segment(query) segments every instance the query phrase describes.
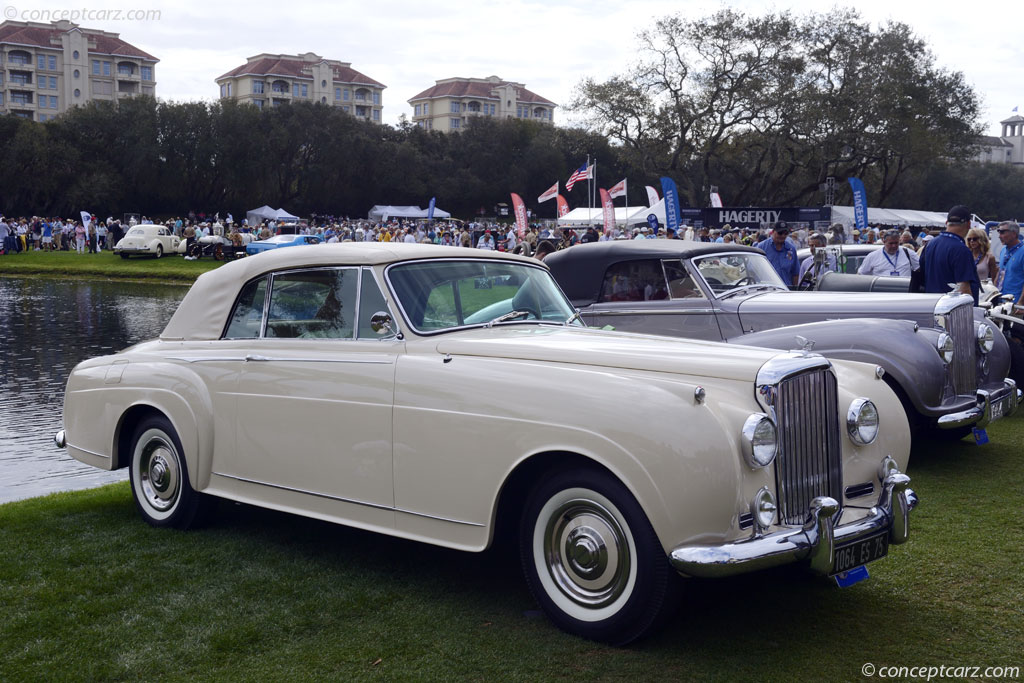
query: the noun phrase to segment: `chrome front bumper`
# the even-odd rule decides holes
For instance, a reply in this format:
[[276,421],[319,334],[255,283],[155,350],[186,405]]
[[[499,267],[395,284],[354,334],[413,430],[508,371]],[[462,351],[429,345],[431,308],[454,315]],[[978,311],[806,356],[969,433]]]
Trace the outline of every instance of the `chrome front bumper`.
[[[937,420],[937,426],[941,429],[952,429],[969,426],[984,427],[993,421],[1010,415],[1015,411],[1020,401],[1021,393],[1018,389],[1014,380],[1007,378],[1003,380],[1003,387],[994,391],[977,390],[977,405],[967,410],[940,416]],[[994,415],[994,411],[1001,414]]]
[[681,546],[671,551],[670,560],[675,569],[685,576],[715,578],[760,570],[784,564],[807,561],[814,572],[825,575],[832,571],[836,547],[888,531],[890,545],[905,543],[909,537],[909,514],[919,502],[916,494],[909,488],[910,478],[896,470],[886,476],[878,501],[866,517],[842,526],[834,526],[833,517],[840,507],[835,499],[824,496],[813,499],[809,509],[809,519],[802,527],[713,546]]

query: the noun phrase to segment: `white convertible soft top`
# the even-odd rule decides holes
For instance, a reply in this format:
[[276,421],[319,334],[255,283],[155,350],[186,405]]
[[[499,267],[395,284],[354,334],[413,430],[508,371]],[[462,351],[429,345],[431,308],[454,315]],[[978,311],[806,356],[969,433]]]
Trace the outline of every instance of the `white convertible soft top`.
[[215,340],[220,338],[234,302],[241,287],[254,278],[273,271],[307,267],[346,265],[375,265],[428,258],[480,258],[521,261],[535,265],[541,265],[536,259],[493,251],[425,244],[354,242],[279,248],[234,261],[200,275],[183,300],[160,336],[161,341],[178,341]]

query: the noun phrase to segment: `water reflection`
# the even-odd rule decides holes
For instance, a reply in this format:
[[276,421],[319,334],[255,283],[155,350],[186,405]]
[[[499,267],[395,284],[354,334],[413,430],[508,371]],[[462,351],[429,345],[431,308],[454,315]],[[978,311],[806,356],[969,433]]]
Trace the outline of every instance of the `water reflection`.
[[159,335],[187,290],[184,286],[97,281],[66,281],[44,278],[0,278],[0,503],[58,491],[80,489],[127,478],[127,469],[107,473],[74,460],[53,445],[52,436],[61,426],[64,387],[71,369],[81,360],[110,353]]

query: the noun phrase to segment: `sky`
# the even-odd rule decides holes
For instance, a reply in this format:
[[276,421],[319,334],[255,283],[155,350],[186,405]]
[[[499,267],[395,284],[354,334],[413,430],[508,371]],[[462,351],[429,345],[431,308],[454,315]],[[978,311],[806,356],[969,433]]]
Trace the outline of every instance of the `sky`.
[[[159,58],[156,70],[158,99],[179,101],[212,100],[220,94],[214,79],[259,53],[296,54],[308,52],[350,63],[354,69],[388,86],[383,95],[383,122],[397,125],[401,113],[412,117],[408,99],[443,78],[496,76],[523,84],[535,93],[564,106],[572,100],[574,87],[587,76],[601,81],[626,70],[638,57],[636,35],[656,19],[678,13],[693,19],[727,7],[751,14],[788,10],[801,14],[834,6],[802,0],[774,4],[744,0],[722,3],[687,0],[466,0],[459,2],[380,0],[291,0],[284,2],[249,0],[151,2],[136,0],[30,2],[26,0],[3,0],[6,19],[50,21],[61,11],[80,13],[72,20],[84,27],[119,32],[123,39]],[[969,4],[937,3],[927,0],[861,0],[855,4],[862,17],[876,25],[891,20],[908,24],[931,48],[940,67],[961,72],[982,98],[982,123],[988,135],[1000,135],[999,121],[1012,115],[1012,109],[1024,101],[1024,42],[1011,30],[1019,23],[1018,10],[1009,0],[975,0]],[[579,122],[576,116],[560,108],[555,113],[556,124]]]

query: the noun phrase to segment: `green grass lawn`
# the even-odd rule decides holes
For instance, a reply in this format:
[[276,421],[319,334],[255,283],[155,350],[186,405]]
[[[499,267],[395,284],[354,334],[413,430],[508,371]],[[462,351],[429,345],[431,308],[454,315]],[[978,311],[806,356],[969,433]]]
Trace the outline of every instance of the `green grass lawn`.
[[147,256],[133,256],[126,260],[109,250],[94,254],[79,254],[74,251],[48,252],[44,251],[27,251],[20,254],[8,254],[0,257],[0,274],[18,276],[39,274],[57,276],[95,277],[114,279],[136,279],[191,282],[200,274],[222,264],[209,256],[193,261],[187,261],[180,255],[166,255],[159,259]]
[[978,448],[967,441],[920,447],[913,455],[909,473],[922,502],[912,517],[912,540],[870,568],[871,579],[846,590],[792,568],[722,580],[690,581],[676,617],[660,633],[625,650],[606,647],[561,633],[540,615],[523,582],[515,555],[505,546],[479,555],[457,552],[224,502],[212,527],[186,532],[150,529],[136,515],[127,484],[0,505],[0,680],[253,680],[448,679],[489,680],[856,681],[864,664],[918,666],[1024,666],[1024,553],[1022,460],[1024,417],[1017,416],[991,426],[992,443]]

